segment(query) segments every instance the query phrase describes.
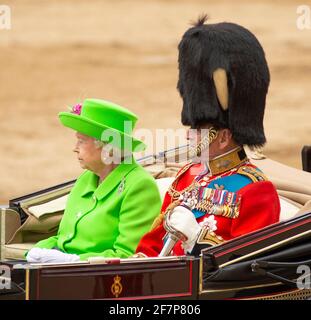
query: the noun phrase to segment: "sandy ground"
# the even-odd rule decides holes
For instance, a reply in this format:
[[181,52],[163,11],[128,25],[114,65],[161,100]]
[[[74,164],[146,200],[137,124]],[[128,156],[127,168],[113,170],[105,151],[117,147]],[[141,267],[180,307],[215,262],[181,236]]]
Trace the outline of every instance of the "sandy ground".
[[[295,167],[301,168],[300,152],[303,145],[311,143],[311,80],[311,30],[299,30],[296,26],[297,15],[296,10],[301,1],[203,1],[194,0],[188,1],[163,1],[117,0],[112,1],[52,0],[35,0],[6,1],[12,10],[12,30],[0,30],[0,148],[1,152],[0,179],[0,203],[6,203],[9,199],[75,178],[81,171],[73,153],[74,133],[62,127],[58,122],[57,113],[87,97],[96,97],[114,101],[131,109],[140,116],[138,128],[180,129],[181,101],[176,90],[177,70],[177,45],[183,33],[189,26],[189,22],[204,12],[208,13],[212,22],[227,21],[240,23],[254,32],[264,46],[271,73],[271,82],[265,118],[265,127],[268,140],[265,152],[269,157]],[[311,6],[311,0],[305,0],[304,4]]]

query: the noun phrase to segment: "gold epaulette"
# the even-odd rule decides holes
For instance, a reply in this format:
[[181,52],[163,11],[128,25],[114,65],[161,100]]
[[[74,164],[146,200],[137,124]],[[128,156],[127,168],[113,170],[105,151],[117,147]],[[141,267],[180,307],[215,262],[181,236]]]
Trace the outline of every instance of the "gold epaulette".
[[268,179],[263,173],[255,168],[248,166],[243,166],[238,169],[237,174],[245,175],[246,176],[254,182],[267,181]]
[[182,176],[190,167],[194,165],[194,163],[190,162],[186,164],[177,172],[175,179],[176,180]]

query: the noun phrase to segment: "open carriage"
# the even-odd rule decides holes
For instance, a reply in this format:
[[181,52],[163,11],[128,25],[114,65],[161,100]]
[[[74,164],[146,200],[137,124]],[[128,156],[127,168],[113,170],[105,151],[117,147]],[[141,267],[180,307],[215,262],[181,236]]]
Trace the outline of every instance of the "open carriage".
[[[251,161],[264,171],[277,188],[281,202],[281,217],[279,222],[265,228],[203,250],[200,257],[189,256],[137,259],[96,259],[68,264],[28,264],[23,259],[25,251],[31,248],[35,242],[55,234],[62,216],[68,194],[75,181],[72,181],[12,200],[6,206],[1,206],[1,282],[0,299],[136,299],[159,298],[198,299],[306,299],[311,297],[310,279],[311,257],[311,175],[310,148],[306,146],[303,150],[303,171],[291,168],[266,158],[260,154],[249,154]],[[162,197],[186,158],[186,146],[137,160],[156,178]]]

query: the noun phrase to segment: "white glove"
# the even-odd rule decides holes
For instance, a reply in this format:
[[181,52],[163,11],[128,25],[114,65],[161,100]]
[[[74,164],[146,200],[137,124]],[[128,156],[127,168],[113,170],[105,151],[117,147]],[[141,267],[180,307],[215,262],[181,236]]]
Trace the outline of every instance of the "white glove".
[[58,250],[53,249],[37,248],[32,248],[28,253],[26,258],[28,262],[33,263],[53,263],[68,262],[72,262],[79,261],[80,257],[77,255],[64,253]]
[[202,228],[198,223],[192,211],[182,206],[176,206],[171,213],[166,221],[166,224],[186,236],[187,240],[183,242],[183,246],[186,252],[191,252],[195,244],[199,234]]

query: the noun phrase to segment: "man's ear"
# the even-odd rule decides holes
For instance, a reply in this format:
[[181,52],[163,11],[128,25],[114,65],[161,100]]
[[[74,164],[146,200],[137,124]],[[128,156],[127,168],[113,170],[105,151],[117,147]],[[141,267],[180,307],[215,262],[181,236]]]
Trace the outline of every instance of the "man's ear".
[[221,129],[219,133],[219,146],[222,150],[223,149],[229,146],[232,141],[232,134],[230,130],[228,129]]

